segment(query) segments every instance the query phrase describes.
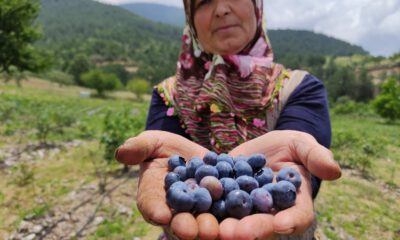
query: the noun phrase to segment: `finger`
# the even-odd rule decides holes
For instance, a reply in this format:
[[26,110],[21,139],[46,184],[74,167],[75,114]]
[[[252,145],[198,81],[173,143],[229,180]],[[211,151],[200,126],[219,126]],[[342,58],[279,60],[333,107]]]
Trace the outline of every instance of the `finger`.
[[241,219],[237,225],[235,232],[236,239],[265,239],[273,236],[274,233],[273,222],[274,217],[269,214],[254,214]]
[[208,213],[203,213],[205,214],[200,214],[196,219],[198,224],[199,230],[199,238],[203,240],[214,239],[218,238],[219,230],[219,224],[217,220],[213,215]]
[[220,223],[219,232],[219,238],[222,240],[232,240],[236,239],[235,236],[235,230],[239,221],[239,220],[232,218],[227,218]]
[[173,218],[171,222],[171,229],[176,236],[180,239],[194,239],[197,237],[199,228],[196,220],[191,213],[180,213],[173,217]]
[[175,154],[179,154],[186,159],[196,156],[202,157],[207,150],[199,145],[179,135],[163,131],[145,131],[135,137],[129,139],[115,151],[115,158],[122,163],[129,165],[134,165],[149,159],[158,158],[165,158]]
[[285,210],[279,212],[275,215],[273,223],[274,232],[280,234],[296,234],[303,233],[312,223],[314,219],[314,211],[312,197],[312,193],[310,175],[304,168],[299,168],[299,172],[301,173],[302,177],[302,183],[299,190],[298,189],[295,205]]
[[[332,152],[320,144],[309,134],[300,131],[284,130],[275,130],[240,145],[231,151],[230,153],[233,157],[240,154],[249,155],[256,153],[262,153],[266,155],[271,166],[273,169],[274,164],[280,164],[290,162],[297,162],[302,164],[313,174],[323,180],[335,180],[341,176],[341,171],[338,163],[334,160]],[[275,168],[280,168],[275,166]]]
[[166,168],[147,168],[147,165],[141,165],[140,180],[138,188],[137,203],[138,209],[142,214],[145,220],[153,224],[158,225],[168,225],[172,217],[172,213],[170,209],[166,203],[166,194],[164,188],[164,178],[167,173]]
[[341,170],[339,165],[334,159],[331,151],[318,143],[311,135],[307,134],[303,134],[303,137],[298,137],[293,139],[292,144],[295,153],[297,157],[308,170],[310,172],[321,179],[326,180],[334,180],[340,178],[341,174]]

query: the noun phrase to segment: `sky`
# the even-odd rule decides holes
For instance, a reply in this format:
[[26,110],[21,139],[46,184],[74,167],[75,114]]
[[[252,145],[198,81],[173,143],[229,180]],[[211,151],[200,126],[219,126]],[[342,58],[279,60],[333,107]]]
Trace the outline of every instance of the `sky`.
[[[373,55],[378,56],[389,56],[400,51],[400,0],[294,0],[264,0],[266,18],[268,29],[294,29],[309,30],[337,38],[362,47]],[[98,0],[110,4],[117,4],[138,2],[155,3],[182,7],[182,0]]]

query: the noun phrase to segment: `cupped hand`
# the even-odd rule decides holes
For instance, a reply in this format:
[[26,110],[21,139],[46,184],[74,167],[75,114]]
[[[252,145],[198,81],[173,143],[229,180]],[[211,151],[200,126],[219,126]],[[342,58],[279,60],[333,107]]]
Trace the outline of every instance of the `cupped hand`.
[[312,197],[311,178],[310,173],[324,180],[334,180],[340,177],[341,173],[340,167],[333,159],[332,153],[327,149],[319,144],[311,135],[301,132],[284,130],[286,131],[273,131],[262,136],[242,144],[231,151],[230,155],[234,156],[241,155],[250,155],[256,153],[262,153],[266,155],[268,159],[268,166],[275,171],[288,166],[298,170],[302,178],[302,185],[298,191],[295,206],[279,212],[275,215],[269,214],[256,214],[248,216],[240,220],[229,218],[224,220],[220,225],[220,239],[265,239],[279,235],[300,234],[310,227],[314,219],[314,214]]
[[178,135],[162,131],[145,131],[136,137],[128,139],[124,144],[117,149],[115,156],[118,161],[127,165],[140,165],[140,174],[137,195],[137,205],[145,220],[155,225],[161,225],[171,229],[168,230],[181,239],[192,239],[199,237],[202,239],[214,239],[218,237],[219,226],[217,220],[213,215],[206,213],[195,217],[189,213],[181,213],[174,215],[166,203],[166,193],[164,187],[164,179],[168,171],[168,158],[172,155],[178,154],[188,160],[195,156],[203,157],[208,150],[193,142],[185,138]]

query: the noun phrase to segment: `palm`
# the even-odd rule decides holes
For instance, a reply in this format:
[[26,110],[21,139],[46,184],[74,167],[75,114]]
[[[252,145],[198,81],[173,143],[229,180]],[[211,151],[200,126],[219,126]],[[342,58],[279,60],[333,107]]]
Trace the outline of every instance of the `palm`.
[[181,239],[193,239],[197,237],[204,239],[214,239],[218,237],[222,239],[247,239],[266,238],[278,233],[287,234],[303,232],[313,221],[313,206],[311,194],[310,174],[306,169],[322,179],[331,180],[340,177],[340,168],[333,160],[330,151],[317,144],[313,138],[304,134],[294,133],[294,131],[275,131],[244,143],[231,151],[229,155],[236,156],[241,154],[248,155],[255,153],[263,153],[269,157],[269,166],[276,171],[285,166],[290,165],[298,170],[302,176],[302,185],[298,193],[295,206],[274,215],[268,214],[255,214],[244,218],[240,220],[229,218],[219,224],[212,214],[202,214],[195,217],[188,213],[181,213],[174,215],[166,204],[166,194],[164,188],[164,178],[168,172],[167,165],[168,157],[174,154],[178,154],[189,160],[193,156],[203,157],[208,150],[184,138],[174,134],[158,131],[148,131],[135,138],[129,140],[116,152],[116,158],[123,163],[130,165],[137,164],[141,165],[137,202],[139,209],[146,220],[157,225],[164,225]]

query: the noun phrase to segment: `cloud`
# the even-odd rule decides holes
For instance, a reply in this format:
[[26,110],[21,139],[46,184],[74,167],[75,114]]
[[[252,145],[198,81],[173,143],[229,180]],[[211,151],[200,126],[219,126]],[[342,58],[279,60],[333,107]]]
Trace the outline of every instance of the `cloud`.
[[[384,0],[380,1],[372,0],[298,0],[264,0],[265,10],[269,29],[303,29],[310,30],[340,39],[361,46],[372,54],[388,56],[400,50],[400,0]],[[118,4],[130,2],[150,2],[182,7],[182,0],[98,0],[113,4]]]
[[361,46],[372,54],[388,56],[400,50],[400,9],[400,0],[395,0],[376,1],[374,0],[337,0],[333,1],[329,0],[320,0],[317,2],[309,0],[302,0],[301,2],[294,0],[265,0],[266,14],[269,28],[274,29],[286,28],[295,29],[306,29],[338,38]]

